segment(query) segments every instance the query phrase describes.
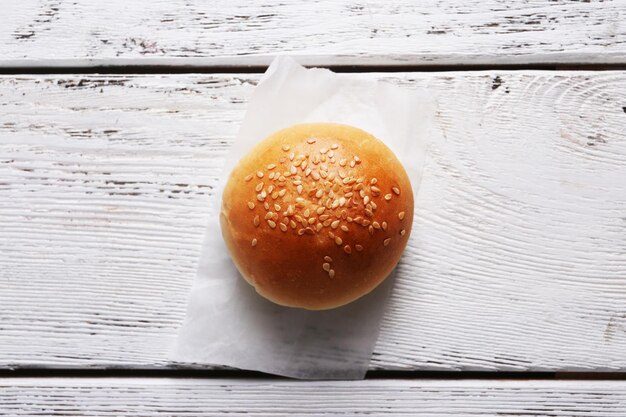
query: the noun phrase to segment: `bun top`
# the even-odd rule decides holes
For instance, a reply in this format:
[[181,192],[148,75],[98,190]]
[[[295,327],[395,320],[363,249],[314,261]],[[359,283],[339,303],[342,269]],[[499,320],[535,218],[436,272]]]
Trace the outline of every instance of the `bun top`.
[[386,278],[398,262],[410,234],[413,216],[413,194],[407,174],[398,160],[388,147],[371,135],[359,129],[345,125],[320,123],[298,125],[278,131],[261,142],[239,162],[232,172],[224,192],[220,218],[223,235],[232,257],[241,274],[261,295],[278,304],[315,310],[338,307],[367,294]]

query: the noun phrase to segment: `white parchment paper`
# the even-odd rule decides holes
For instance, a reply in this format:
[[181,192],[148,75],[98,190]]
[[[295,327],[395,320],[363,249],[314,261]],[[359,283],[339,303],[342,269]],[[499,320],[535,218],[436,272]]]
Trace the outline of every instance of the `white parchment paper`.
[[404,89],[390,84],[363,79],[354,74],[338,75],[323,69],[304,69],[289,57],[278,57],[271,65],[252,95],[238,136],[227,158],[221,182],[217,190],[195,281],[188,306],[187,315],[179,334],[171,359],[177,362],[221,365],[305,379],[359,379],[365,376],[378,334],[386,300],[393,281],[393,276],[370,294],[351,304],[334,310],[314,312],[275,305],[259,296],[241,277],[231,261],[221,235],[219,220],[222,190],[233,167],[255,144],[277,130],[302,122],[335,122],[353,125],[371,133],[387,144],[401,160],[410,177],[415,195],[419,187],[429,128],[436,107],[433,98],[424,90]]

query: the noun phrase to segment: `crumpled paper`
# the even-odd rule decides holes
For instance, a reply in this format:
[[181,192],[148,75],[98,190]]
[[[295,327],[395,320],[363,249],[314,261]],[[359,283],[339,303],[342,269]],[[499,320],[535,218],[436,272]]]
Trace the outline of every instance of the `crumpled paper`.
[[411,180],[415,195],[420,184],[422,167],[426,151],[428,131],[436,106],[432,97],[424,90],[406,89],[353,74],[339,75],[324,69],[306,69],[287,57],[277,57],[270,66],[253,93],[237,138],[227,158],[214,203],[185,320],[179,334],[171,359],[176,362],[226,366],[304,379],[362,379],[367,371],[393,278],[389,278],[370,294],[344,307],[326,311],[309,311],[275,305],[256,294],[253,287],[246,283],[233,265],[221,236],[219,217],[222,191],[233,167],[255,144],[277,130],[302,122],[335,122],[356,126],[372,134],[387,144],[401,160]]

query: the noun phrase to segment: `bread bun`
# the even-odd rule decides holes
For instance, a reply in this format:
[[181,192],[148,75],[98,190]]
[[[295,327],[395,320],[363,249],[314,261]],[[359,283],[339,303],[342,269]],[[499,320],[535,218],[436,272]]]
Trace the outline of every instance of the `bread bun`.
[[280,305],[316,310],[335,308],[355,300],[371,291],[387,277],[398,262],[410,235],[413,216],[413,194],[407,174],[394,154],[384,143],[362,130],[347,125],[314,123],[293,126],[276,132],[261,142],[242,159],[233,170],[224,191],[220,218],[222,233],[233,260],[243,277],[264,297]]

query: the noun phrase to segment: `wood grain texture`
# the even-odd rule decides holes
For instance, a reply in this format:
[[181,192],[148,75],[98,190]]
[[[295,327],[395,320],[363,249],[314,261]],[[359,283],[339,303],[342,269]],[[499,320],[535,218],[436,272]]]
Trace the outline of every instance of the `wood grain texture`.
[[327,416],[362,415],[451,417],[456,416],[566,416],[621,417],[626,414],[626,381],[492,381],[470,380],[463,381],[381,380],[350,382],[310,382],[271,380],[229,380],[153,379],[137,378],[115,379],[58,379],[22,378],[16,379],[0,379],[0,415],[15,416],[64,415],[99,416],[208,416],[242,414],[253,416]]
[[0,38],[0,67],[130,65],[181,65],[214,66],[267,65],[273,56],[284,53],[297,55],[302,63],[320,65],[416,65],[570,63],[626,63],[626,0],[571,2],[567,0],[529,0],[513,2],[471,0],[463,1],[325,1],[303,2],[295,0],[276,2],[178,0],[106,1],[29,0],[4,4]]
[[[417,202],[414,232],[398,270],[398,277],[372,361],[372,368],[452,370],[626,370],[626,139],[626,72],[482,72],[473,73],[362,75],[404,85],[428,87],[440,97],[431,150]],[[0,367],[163,367],[184,314],[212,194],[225,153],[231,144],[257,76],[220,75],[120,76],[0,76]]]

